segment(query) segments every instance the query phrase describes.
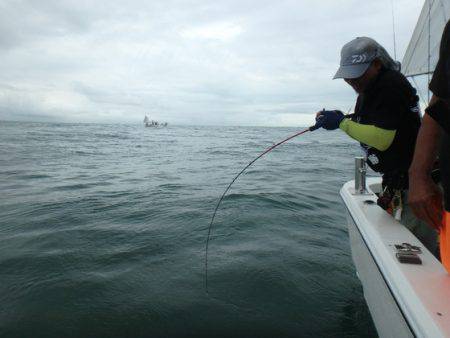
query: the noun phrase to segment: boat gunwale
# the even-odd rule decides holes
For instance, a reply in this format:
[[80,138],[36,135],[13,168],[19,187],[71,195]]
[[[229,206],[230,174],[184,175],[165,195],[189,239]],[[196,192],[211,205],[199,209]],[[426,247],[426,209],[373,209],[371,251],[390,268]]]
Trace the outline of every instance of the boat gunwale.
[[[374,260],[393,297],[412,332],[418,336],[445,336],[450,336],[450,325],[443,325],[441,321],[433,315],[429,304],[424,303],[425,299],[417,294],[412,284],[415,278],[421,283],[427,280],[436,283],[436,275],[450,284],[450,279],[440,263],[417,239],[410,231],[396,221],[381,209],[370,209],[364,210],[364,201],[369,200],[376,202],[376,196],[371,187],[382,182],[378,176],[367,179],[368,194],[362,195],[352,195],[354,181],[350,181],[344,184],[340,191],[341,197],[366,246]],[[402,264],[397,261],[392,246],[386,238],[382,238],[383,231],[375,221],[381,221],[392,229],[393,234],[407,238],[399,243],[407,242],[422,247],[422,255],[423,265]],[[378,219],[371,219],[369,213],[376,213]],[[450,306],[446,306],[446,315],[450,315]],[[425,268],[424,273],[416,270]],[[377,212],[368,210],[379,210]]]

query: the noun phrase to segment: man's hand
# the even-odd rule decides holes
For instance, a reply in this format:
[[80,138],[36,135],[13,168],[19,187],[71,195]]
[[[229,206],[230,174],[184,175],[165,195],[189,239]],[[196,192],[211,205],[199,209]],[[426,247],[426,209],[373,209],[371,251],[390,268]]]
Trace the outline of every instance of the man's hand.
[[420,219],[424,220],[429,225],[437,230],[439,230],[442,225],[443,208],[442,199],[442,194],[440,190],[430,177],[415,177],[411,174],[410,177],[408,199],[408,203],[416,216]]
[[340,111],[338,110],[334,110],[330,111],[322,110],[324,111],[317,112],[316,115],[316,125],[318,124],[325,129],[330,130],[334,130],[340,127],[339,126],[339,125],[344,118],[344,114]]
[[[418,218],[422,219],[435,229],[439,229],[442,224],[442,215],[443,211],[442,200],[442,193],[432,180],[430,174],[437,156],[438,147],[441,136],[441,130],[438,124],[427,114],[425,113],[418,136],[413,161],[409,169],[409,186],[408,201],[414,213]],[[431,105],[437,99],[434,95],[430,102]]]

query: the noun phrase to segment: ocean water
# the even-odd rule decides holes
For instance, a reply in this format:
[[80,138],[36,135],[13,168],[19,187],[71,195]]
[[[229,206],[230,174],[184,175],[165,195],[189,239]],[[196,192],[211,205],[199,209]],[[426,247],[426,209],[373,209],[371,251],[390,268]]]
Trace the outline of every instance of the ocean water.
[[0,122],[0,337],[371,337],[376,335],[351,258],[343,204],[338,194],[341,185],[353,177],[353,157],[360,154],[359,146],[339,131],[307,133],[277,148],[259,160],[235,182],[217,213],[209,246],[209,294],[205,292],[204,270],[205,244],[209,223],[218,199],[233,177],[248,163],[269,146],[297,132],[303,128],[197,127],[171,126],[162,129],[145,128],[139,125],[68,124]]

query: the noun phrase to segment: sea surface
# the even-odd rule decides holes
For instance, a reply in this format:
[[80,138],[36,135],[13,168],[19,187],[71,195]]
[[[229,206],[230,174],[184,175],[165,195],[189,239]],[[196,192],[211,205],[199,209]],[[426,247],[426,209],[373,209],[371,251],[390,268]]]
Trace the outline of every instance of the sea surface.
[[165,128],[145,128],[141,125],[101,124],[65,124],[0,122],[0,337],[354,337],[372,337],[376,335],[351,258],[344,208],[338,193],[342,184],[353,177],[353,157],[360,154],[359,145],[339,131],[307,133],[280,146],[257,161],[234,184],[220,206],[212,230],[208,261],[209,293],[205,291],[205,242],[213,211],[222,193],[236,174],[266,148],[304,128],[291,128],[169,126]]

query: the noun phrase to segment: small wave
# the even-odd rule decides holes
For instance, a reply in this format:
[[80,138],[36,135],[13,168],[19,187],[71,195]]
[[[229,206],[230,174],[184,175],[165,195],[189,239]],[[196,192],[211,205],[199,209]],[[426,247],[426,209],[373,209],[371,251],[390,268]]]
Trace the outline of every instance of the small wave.
[[76,150],[72,152],[75,153],[73,154],[84,156],[89,156],[93,155],[97,156],[101,155],[105,155],[106,154],[101,152],[95,151],[88,151]]
[[22,179],[26,180],[30,179],[38,179],[51,178],[52,176],[44,174],[28,174],[26,175],[20,175],[15,177],[18,179]]
[[241,156],[245,154],[246,154],[246,152],[233,150],[225,149],[223,150],[210,150],[208,153],[208,155],[215,156],[220,155],[237,156]]
[[100,139],[116,139],[125,140],[130,139],[130,137],[121,133],[111,133],[99,134],[98,132],[95,136]]
[[55,191],[66,191],[77,190],[88,189],[93,187],[104,186],[108,186],[113,184],[109,182],[96,182],[94,183],[82,183],[66,185],[63,185],[51,188],[50,190]]
[[174,190],[184,188],[187,186],[182,184],[181,184],[165,183],[167,184],[162,184],[158,186],[160,188],[170,190]]
[[29,184],[20,184],[14,183],[16,184],[11,184],[2,186],[2,190],[4,191],[9,190],[17,190],[23,188],[28,188],[29,186]]
[[18,174],[24,171],[10,170],[12,171],[4,171],[0,174],[5,175],[9,175],[13,176]]

